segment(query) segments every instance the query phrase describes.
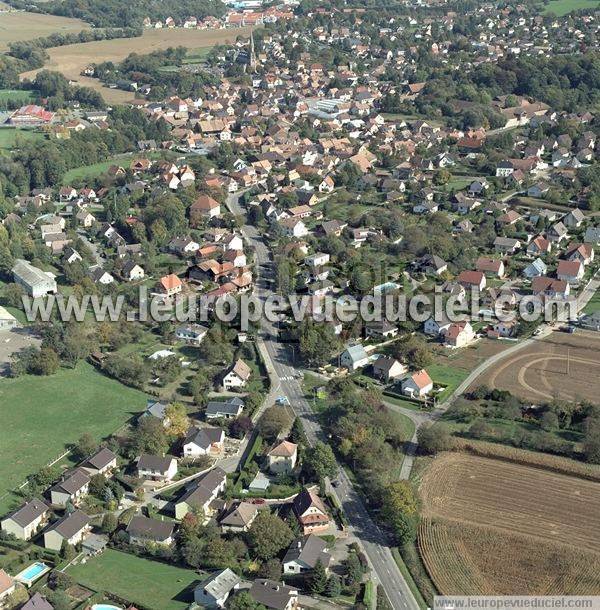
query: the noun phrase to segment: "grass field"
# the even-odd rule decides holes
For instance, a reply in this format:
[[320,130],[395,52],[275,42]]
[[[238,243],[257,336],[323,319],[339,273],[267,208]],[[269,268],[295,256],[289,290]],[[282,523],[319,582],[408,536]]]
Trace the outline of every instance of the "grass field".
[[588,314],[593,313],[600,311],[600,290],[598,290],[591,299],[586,306],[583,311]]
[[11,12],[0,13],[0,50],[6,50],[11,42],[30,40],[41,37],[47,36],[53,33],[67,33],[78,32],[91,27],[79,19],[70,18],[27,12],[13,11]]
[[546,6],[545,13],[553,13],[559,17],[567,14],[573,11],[583,9],[589,9],[598,8],[600,5],[600,0],[551,0]]
[[120,165],[126,167],[130,164],[132,157],[129,155],[119,155],[108,160],[94,164],[80,167],[72,169],[66,172],[63,177],[63,184],[67,185],[76,180],[91,180],[107,172],[112,165]]
[[23,141],[32,140],[36,139],[40,140],[44,138],[43,134],[29,130],[12,128],[0,128],[0,149],[5,150],[11,150],[16,147],[19,139]]
[[7,501],[5,494],[20,484],[26,477],[56,458],[86,431],[99,439],[115,431],[133,415],[145,407],[146,396],[141,392],[126,387],[100,374],[89,364],[82,362],[74,369],[61,369],[56,375],[49,377],[26,376],[14,379],[3,379],[0,383],[0,444],[3,458],[0,464],[0,515]]
[[146,608],[154,610],[184,610],[193,600],[193,586],[201,580],[203,576],[193,571],[141,558],[114,550],[109,549],[97,557],[89,560],[86,564],[71,566],[67,573],[81,584],[97,591],[107,591]]
[[419,532],[419,547],[430,576],[443,594],[592,594],[600,592],[600,483],[525,465],[460,453],[445,453],[433,461],[424,476],[420,489],[423,506],[423,519]]
[[[145,30],[142,37],[89,42],[48,49],[49,58],[44,68],[61,72],[68,78],[100,92],[108,103],[121,103],[133,100],[133,93],[105,87],[98,79],[81,76],[82,70],[91,62],[99,63],[105,61],[119,62],[131,53],[147,53],[172,46],[184,46],[194,50],[195,57],[199,57],[200,50],[210,48],[217,44],[224,44],[228,42],[234,42],[237,36],[249,34],[250,28],[243,28],[232,30],[194,30],[180,29]],[[22,78],[34,78],[37,70],[21,74]]]
[[0,109],[3,109],[7,101],[17,101],[23,104],[29,103],[33,101],[35,97],[35,92],[26,90],[0,89]]

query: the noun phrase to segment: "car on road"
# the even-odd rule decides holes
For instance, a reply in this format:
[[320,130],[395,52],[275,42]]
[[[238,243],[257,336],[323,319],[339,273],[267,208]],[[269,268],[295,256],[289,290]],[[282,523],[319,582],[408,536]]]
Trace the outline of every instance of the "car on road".
[[276,404],[281,405],[289,405],[289,399],[285,396],[279,396],[276,400]]

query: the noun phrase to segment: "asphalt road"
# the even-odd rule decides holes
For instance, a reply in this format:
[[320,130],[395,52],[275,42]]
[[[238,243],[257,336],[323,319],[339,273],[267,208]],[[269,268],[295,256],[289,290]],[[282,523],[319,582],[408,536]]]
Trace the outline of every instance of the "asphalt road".
[[[364,551],[371,565],[375,578],[382,586],[395,610],[420,608],[415,599],[393,558],[386,535],[371,518],[364,503],[345,472],[340,468],[337,484],[332,490],[342,506],[349,523],[348,533],[360,540]],[[325,440],[324,433],[314,415],[304,395],[299,377],[300,369],[296,367],[294,361],[295,353],[288,344],[277,341],[277,330],[270,321],[263,320],[261,338],[268,358],[267,367],[272,371],[275,393],[281,396],[286,396],[297,417],[301,419],[309,442],[313,444],[320,439]],[[271,294],[270,283],[266,282],[269,271],[265,271],[264,265],[271,260],[271,254],[255,226],[245,225],[242,230],[243,236],[255,250],[257,266],[255,295],[262,299]],[[237,215],[244,215],[244,211],[239,204],[239,193],[229,197],[227,203],[231,212]]]

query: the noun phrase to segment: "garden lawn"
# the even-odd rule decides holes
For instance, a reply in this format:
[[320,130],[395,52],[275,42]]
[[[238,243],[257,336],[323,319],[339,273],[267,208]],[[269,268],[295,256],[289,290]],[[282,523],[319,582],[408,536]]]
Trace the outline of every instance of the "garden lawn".
[[7,506],[7,492],[21,484],[26,477],[57,458],[86,431],[99,439],[116,431],[131,417],[145,408],[146,394],[127,387],[103,375],[86,362],[80,362],[75,369],[62,369],[55,375],[48,377],[26,376],[14,379],[0,379],[0,444],[2,459],[0,463],[0,515]]
[[110,592],[131,602],[152,610],[184,610],[193,600],[193,587],[203,578],[202,574],[171,565],[138,557],[109,548],[96,558],[89,559],[87,563],[71,566],[67,573],[81,584],[94,590]]
[[595,293],[586,306],[582,312],[586,314],[591,314],[600,311],[600,289],[595,292]]
[[0,89],[0,108],[5,108],[6,103],[10,101],[16,101],[23,104],[32,103],[36,96],[36,92],[28,90]]
[[78,180],[91,180],[107,172],[112,165],[121,165],[128,167],[132,159],[132,155],[120,155],[105,161],[94,164],[78,167],[65,172],[63,179],[63,184],[68,185],[72,182]]
[[469,373],[467,370],[460,368],[455,368],[445,365],[436,364],[434,363],[426,368],[426,369],[434,383],[446,386],[444,390],[439,394],[437,396],[437,401],[441,402],[447,399],[454,391],[467,377]]

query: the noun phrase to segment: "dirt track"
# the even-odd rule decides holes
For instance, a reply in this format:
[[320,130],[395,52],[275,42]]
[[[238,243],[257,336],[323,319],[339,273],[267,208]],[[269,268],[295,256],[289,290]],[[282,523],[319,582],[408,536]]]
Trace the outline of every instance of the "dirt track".
[[537,403],[550,401],[554,399],[571,400],[587,400],[600,404],[600,335],[584,332],[572,335],[566,333],[556,332],[546,338],[536,342],[514,356],[502,361],[479,378],[474,385],[482,385],[510,391],[521,398]]

